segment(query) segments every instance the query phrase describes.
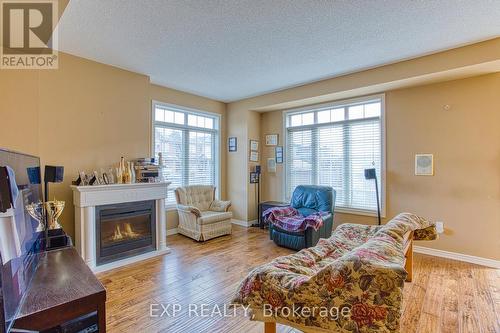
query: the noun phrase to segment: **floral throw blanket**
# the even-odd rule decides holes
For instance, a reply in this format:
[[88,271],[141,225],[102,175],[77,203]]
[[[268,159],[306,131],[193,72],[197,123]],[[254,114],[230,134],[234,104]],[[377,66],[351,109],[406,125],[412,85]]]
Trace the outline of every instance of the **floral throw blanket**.
[[291,232],[300,232],[305,230],[308,228],[312,228],[317,231],[323,224],[323,217],[330,214],[326,212],[319,212],[305,217],[300,214],[298,210],[289,206],[284,207],[273,207],[266,210],[263,214],[265,221],[274,225],[283,230]]
[[303,250],[292,255],[280,257],[267,264],[255,268],[242,282],[232,303],[246,305],[262,320],[284,322],[303,330],[312,330],[342,332],[399,332],[402,297],[402,291],[407,274],[404,268],[404,235],[412,230],[416,239],[436,239],[437,235],[434,224],[425,219],[409,213],[404,213],[397,216],[385,225],[379,226],[371,226],[352,224],[341,224],[329,239],[321,239],[317,246]]

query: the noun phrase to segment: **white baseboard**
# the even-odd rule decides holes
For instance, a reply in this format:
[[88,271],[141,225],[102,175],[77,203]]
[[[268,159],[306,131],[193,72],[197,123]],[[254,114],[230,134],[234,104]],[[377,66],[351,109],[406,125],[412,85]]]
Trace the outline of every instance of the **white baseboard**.
[[454,252],[450,252],[431,248],[419,246],[414,246],[413,248],[414,252],[428,255],[450,259],[460,261],[471,263],[484,266],[500,269],[500,261],[486,258],[468,255]]
[[241,226],[249,228],[252,224],[257,222],[257,220],[251,221],[247,221],[235,219],[231,219],[232,224],[238,225]]
[[166,235],[168,236],[178,234],[178,229],[176,228],[172,228],[174,229],[168,229]]

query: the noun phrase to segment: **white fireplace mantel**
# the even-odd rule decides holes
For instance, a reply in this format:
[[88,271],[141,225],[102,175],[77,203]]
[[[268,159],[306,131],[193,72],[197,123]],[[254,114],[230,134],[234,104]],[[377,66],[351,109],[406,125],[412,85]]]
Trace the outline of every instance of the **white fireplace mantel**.
[[[166,245],[166,225],[165,202],[167,195],[167,188],[171,182],[163,182],[159,183],[143,183],[88,186],[71,186],[73,193],[73,201],[75,208],[75,245],[77,250],[90,268],[95,272],[99,272],[167,253],[170,252]],[[154,251],[106,264],[97,266],[96,261],[96,221],[95,210],[96,206],[139,201],[145,201],[148,200],[155,200],[156,204],[156,250]]]

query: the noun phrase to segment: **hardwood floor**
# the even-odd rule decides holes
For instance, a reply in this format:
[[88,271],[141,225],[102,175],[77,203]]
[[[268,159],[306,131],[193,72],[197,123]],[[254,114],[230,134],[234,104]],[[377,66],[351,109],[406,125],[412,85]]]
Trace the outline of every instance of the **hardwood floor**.
[[[229,303],[239,283],[253,267],[279,256],[289,254],[293,251],[278,247],[269,239],[267,233],[259,229],[234,226],[232,236],[221,237],[204,243],[199,243],[180,235],[168,236],[167,242],[172,251],[168,255],[100,274],[99,278],[107,288],[107,329],[111,332],[176,332],[180,333],[211,332],[241,332],[262,333],[264,325],[258,322],[253,322],[243,316],[229,317],[218,316],[212,317],[190,317],[188,313],[188,303],[198,304],[197,313],[201,315],[201,304],[219,305],[222,311],[223,304]],[[405,284],[401,332],[431,333],[436,332],[500,332],[500,270],[429,256],[414,254],[413,282]],[[176,317],[150,317],[150,305],[159,303],[164,305],[178,303],[184,308]],[[278,325],[277,332],[299,332],[288,327]],[[157,315],[163,311],[160,305],[155,305],[153,313]],[[173,309],[169,307],[168,312],[172,313]]]

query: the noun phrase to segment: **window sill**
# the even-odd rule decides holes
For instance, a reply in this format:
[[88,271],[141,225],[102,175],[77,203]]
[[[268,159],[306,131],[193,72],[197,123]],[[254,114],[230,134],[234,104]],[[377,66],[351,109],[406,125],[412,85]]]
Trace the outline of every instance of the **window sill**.
[[177,208],[175,203],[166,203],[165,205],[165,209],[168,213],[168,211],[173,211],[177,209]]
[[[356,209],[348,208],[336,207],[335,209],[335,213],[339,213],[355,215],[368,216],[373,217],[377,217],[377,212],[375,211]],[[386,216],[385,212],[381,210],[381,218],[385,218]]]

